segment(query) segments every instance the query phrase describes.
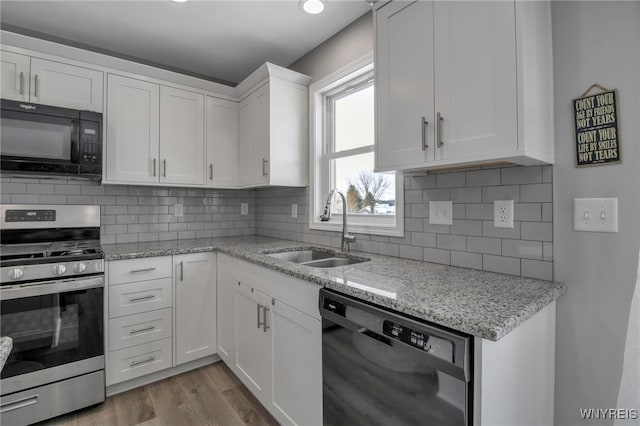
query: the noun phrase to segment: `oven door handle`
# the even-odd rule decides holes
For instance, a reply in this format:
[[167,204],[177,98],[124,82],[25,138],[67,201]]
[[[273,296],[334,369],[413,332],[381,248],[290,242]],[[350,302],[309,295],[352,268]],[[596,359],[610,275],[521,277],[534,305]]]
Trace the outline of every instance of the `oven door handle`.
[[94,288],[104,287],[104,275],[81,279],[71,279],[56,281],[48,281],[45,283],[37,283],[17,284],[0,288],[0,301],[9,300],[27,297],[41,296],[46,295],[76,291]]

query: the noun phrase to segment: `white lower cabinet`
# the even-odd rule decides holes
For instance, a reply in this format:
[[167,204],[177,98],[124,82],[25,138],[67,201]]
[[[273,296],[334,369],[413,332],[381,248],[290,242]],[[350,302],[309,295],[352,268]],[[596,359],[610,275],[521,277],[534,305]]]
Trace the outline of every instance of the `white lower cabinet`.
[[[317,308],[318,286],[283,274],[220,254],[218,258],[219,300],[218,328],[219,332],[218,352],[223,360],[281,425],[322,425],[322,399],[321,322]],[[231,296],[234,303],[228,302]]]
[[216,253],[194,253],[174,256],[175,278],[175,327],[176,365],[181,364],[216,353]]
[[163,340],[150,342],[120,350],[110,352],[107,368],[108,385],[114,384],[156,372],[168,368],[172,367],[172,339],[168,338]]

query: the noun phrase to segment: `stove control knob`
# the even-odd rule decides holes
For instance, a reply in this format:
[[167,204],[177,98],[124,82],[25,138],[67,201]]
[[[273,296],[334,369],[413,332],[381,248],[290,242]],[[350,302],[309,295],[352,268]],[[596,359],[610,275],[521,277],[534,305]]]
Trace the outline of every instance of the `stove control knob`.
[[66,271],[66,266],[63,264],[58,264],[53,267],[53,273],[56,275],[63,275]]
[[83,263],[78,263],[73,265],[73,269],[74,273],[81,273],[85,271],[86,269],[86,265]]
[[8,274],[9,278],[13,280],[17,280],[23,277],[24,273],[25,272],[21,269],[19,268],[14,268],[10,270],[9,270]]

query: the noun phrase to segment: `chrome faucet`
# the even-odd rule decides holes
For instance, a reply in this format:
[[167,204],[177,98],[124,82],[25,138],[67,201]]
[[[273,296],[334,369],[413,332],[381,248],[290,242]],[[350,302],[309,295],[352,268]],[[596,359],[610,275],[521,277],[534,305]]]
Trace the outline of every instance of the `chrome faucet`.
[[329,193],[324,209],[323,213],[320,217],[322,222],[328,222],[331,218],[331,205],[334,193],[336,193],[342,198],[343,208],[343,228],[341,242],[341,251],[345,252],[349,252],[349,243],[355,242],[356,238],[348,233],[347,220],[347,206],[346,199],[343,193],[336,189],[332,189]]

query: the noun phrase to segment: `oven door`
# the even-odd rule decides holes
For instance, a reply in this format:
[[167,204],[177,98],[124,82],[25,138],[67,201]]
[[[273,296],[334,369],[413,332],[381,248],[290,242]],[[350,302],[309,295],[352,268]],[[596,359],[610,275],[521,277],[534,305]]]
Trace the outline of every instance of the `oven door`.
[[27,104],[3,100],[2,105],[0,145],[1,145],[1,170],[8,171],[71,174],[78,174],[79,113],[73,110],[37,105]]
[[0,335],[12,337],[13,348],[1,373],[2,395],[73,376],[104,369],[103,304],[104,276],[94,276],[88,278],[41,283],[29,285],[3,287],[0,291],[1,308]]

